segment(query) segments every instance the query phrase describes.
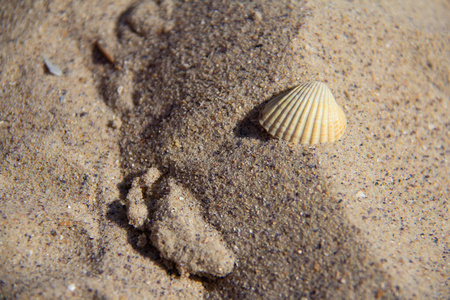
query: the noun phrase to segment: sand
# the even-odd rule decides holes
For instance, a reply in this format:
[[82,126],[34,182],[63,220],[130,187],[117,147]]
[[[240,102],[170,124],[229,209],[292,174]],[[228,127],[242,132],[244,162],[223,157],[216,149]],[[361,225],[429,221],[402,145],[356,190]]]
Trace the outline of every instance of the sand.
[[[140,298],[347,299],[445,299],[450,297],[449,232],[449,149],[450,145],[449,24],[450,7],[447,1],[286,1],[129,1],[5,1],[1,8],[0,65],[0,213],[2,221],[0,244],[0,294],[2,298],[77,298],[134,299]],[[269,99],[295,85],[311,79],[326,82],[345,111],[348,121],[345,135],[336,143],[307,147],[273,139],[258,123],[258,112]],[[150,170],[158,170],[174,192],[175,198],[158,194],[144,184],[139,191],[131,187]],[[173,239],[176,251],[169,251],[155,238],[156,224],[185,226],[183,237]],[[220,250],[233,252],[234,268],[225,277],[215,266],[219,258],[204,253],[220,244]],[[185,269],[186,252],[179,250],[184,242],[197,263]],[[130,198],[147,208],[133,219]],[[48,71],[43,56],[63,71],[60,77]],[[172,215],[165,205],[182,208],[183,218]],[[186,206],[179,202],[181,195],[190,195]],[[192,243],[190,233],[206,243]],[[114,57],[114,64],[105,56],[105,52]]]

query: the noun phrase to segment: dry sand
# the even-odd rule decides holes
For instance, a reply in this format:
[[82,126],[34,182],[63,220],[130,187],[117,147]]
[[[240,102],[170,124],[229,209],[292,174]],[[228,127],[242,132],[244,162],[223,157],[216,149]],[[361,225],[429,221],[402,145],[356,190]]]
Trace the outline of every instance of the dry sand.
[[[259,1],[224,2],[220,1],[56,1],[3,1],[1,9],[0,64],[0,216],[0,297],[5,298],[98,298],[113,299],[160,298],[373,299],[450,299],[449,155],[450,139],[449,31],[450,9],[448,1]],[[161,171],[163,179],[190,193],[202,220],[213,226],[237,260],[232,272],[224,277],[184,275],[147,239],[152,230],[132,226],[127,216],[127,196],[134,181],[152,167]],[[312,147],[297,146],[272,138],[258,125],[257,115],[262,105],[274,95],[307,80],[326,81],[348,117],[347,131],[339,142]],[[154,205],[161,203],[143,188],[144,201],[150,210],[147,222],[152,222]],[[43,55],[62,69],[62,76],[52,75],[44,65]],[[116,59],[114,67],[94,44],[97,39]]]

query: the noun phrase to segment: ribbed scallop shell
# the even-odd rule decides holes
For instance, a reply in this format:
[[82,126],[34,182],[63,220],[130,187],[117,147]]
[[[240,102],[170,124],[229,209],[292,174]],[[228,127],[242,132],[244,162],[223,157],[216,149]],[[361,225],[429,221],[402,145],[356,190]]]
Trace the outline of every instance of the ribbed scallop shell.
[[319,143],[332,142],[340,138],[344,132],[346,127],[346,117],[341,107],[336,103],[335,99],[330,90],[323,82],[307,82],[296,87],[287,92],[280,95],[269,101],[260,113],[260,124],[273,136],[294,143],[308,144],[311,145]]

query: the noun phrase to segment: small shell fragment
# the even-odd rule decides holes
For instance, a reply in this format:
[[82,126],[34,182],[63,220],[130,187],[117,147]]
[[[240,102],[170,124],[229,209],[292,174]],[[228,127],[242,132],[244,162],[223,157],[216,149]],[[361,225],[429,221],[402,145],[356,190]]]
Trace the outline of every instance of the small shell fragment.
[[110,53],[100,40],[95,40],[94,44],[95,46],[108,62],[117,70],[121,70],[120,66],[117,64],[116,64],[115,60],[114,55]]
[[63,74],[62,70],[48,59],[47,57],[43,56],[42,57],[47,68],[50,73],[56,76],[61,76]]
[[367,198],[367,197],[364,193],[364,192],[360,190],[360,191],[357,192],[355,196],[357,197],[355,198]]
[[341,107],[336,103],[335,99],[330,90],[324,83],[316,81],[314,82],[307,82],[275,97],[263,108],[260,114],[260,124],[273,136],[290,142],[311,145],[319,143],[332,142],[340,138],[344,132],[346,127],[346,117]]
[[115,61],[114,56],[107,51],[106,49],[99,40],[96,40],[94,43],[97,48],[105,58],[105,59],[113,65],[114,65]]

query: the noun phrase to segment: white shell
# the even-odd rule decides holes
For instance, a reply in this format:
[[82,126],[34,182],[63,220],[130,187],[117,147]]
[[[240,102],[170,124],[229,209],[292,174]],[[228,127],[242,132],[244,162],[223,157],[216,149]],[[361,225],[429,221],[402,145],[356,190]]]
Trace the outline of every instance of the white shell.
[[260,117],[260,124],[273,136],[290,142],[311,145],[319,143],[332,142],[340,138],[344,132],[346,127],[346,117],[341,107],[336,103],[335,99],[330,90],[323,82],[307,82],[279,95],[268,102],[261,112]]
[[50,73],[56,76],[60,76],[63,74],[62,70],[49,59],[47,57],[43,56],[42,57],[43,59],[47,68]]

